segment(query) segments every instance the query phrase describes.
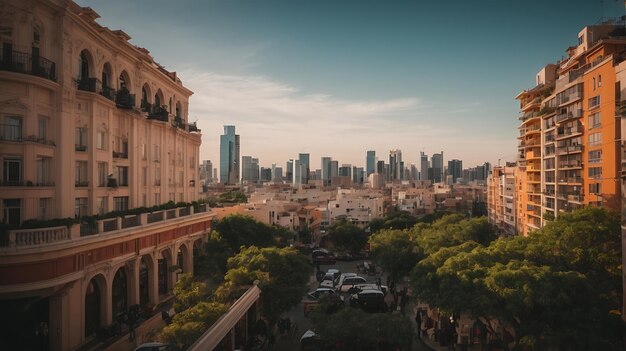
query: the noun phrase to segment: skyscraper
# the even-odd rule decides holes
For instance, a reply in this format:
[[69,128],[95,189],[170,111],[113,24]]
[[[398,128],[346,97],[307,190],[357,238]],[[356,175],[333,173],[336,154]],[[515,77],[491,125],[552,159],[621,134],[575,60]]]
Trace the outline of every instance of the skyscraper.
[[332,161],[331,157],[322,157],[321,160],[321,174],[322,186],[326,186],[330,185],[331,181],[331,161]]
[[371,150],[367,151],[366,162],[366,176],[368,176],[371,174],[375,173],[376,159],[376,155],[375,151]]
[[285,174],[286,182],[289,184],[293,182],[293,175],[294,161],[290,159],[286,163],[286,170]]
[[300,153],[299,156],[299,168],[300,166],[299,172],[297,171],[295,172],[299,174],[300,180],[299,178],[298,184],[308,184],[310,168],[310,155],[307,153]]
[[235,134],[235,126],[224,126],[224,135],[220,136],[220,183],[227,184],[237,184],[239,180],[240,135]]
[[257,158],[253,158],[250,156],[242,156],[242,182],[258,183],[259,179],[259,163]]
[[443,173],[444,168],[443,167],[443,151],[440,151],[442,152],[438,154],[436,153],[431,157],[432,173],[433,178],[432,179],[434,183],[438,183],[443,181],[444,180]]
[[395,149],[390,151],[389,157],[390,179],[393,180],[399,180],[404,178],[404,164],[402,161],[402,154],[401,150]]
[[420,152],[420,180],[426,180],[430,179],[428,175],[430,175],[428,171],[429,167],[428,157],[424,152]]
[[448,165],[447,174],[452,176],[453,180],[453,183],[456,183],[458,178],[462,178],[462,161],[457,159],[453,159],[453,160],[448,161]]

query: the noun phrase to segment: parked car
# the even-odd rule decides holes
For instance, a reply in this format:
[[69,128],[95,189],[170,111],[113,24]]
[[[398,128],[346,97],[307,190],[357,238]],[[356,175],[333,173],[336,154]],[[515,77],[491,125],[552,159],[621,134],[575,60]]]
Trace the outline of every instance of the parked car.
[[[320,288],[322,287],[318,288],[314,291],[307,293],[307,297],[313,300],[317,300],[321,297],[327,295],[337,295],[337,293],[335,289],[329,288]],[[343,299],[343,296],[339,298]]]
[[312,251],[312,260],[313,264],[335,264],[336,260],[335,255],[331,252],[325,249],[317,249]]
[[376,284],[371,283],[368,283],[364,284],[357,284],[353,286],[353,287],[349,289],[348,293],[353,294],[355,294],[360,292],[364,290],[379,290],[383,292],[386,295],[388,291],[388,287],[385,285],[381,285],[380,287]]
[[357,284],[362,284],[367,283],[366,279],[362,277],[358,276],[354,275],[356,276],[343,276],[339,281],[336,287],[336,288],[338,292],[347,293],[350,288]]
[[371,312],[385,312],[388,308],[384,300],[385,294],[379,290],[370,289],[366,290],[362,290],[361,292],[351,295],[350,302],[350,306],[359,307],[366,311]]

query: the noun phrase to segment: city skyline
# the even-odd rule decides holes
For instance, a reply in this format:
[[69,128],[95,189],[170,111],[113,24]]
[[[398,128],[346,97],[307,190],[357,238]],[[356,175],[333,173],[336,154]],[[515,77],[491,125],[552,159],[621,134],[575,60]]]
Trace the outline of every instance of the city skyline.
[[578,1],[576,7],[569,1],[513,3],[488,1],[475,2],[419,3],[410,1],[342,3],[328,1],[300,4],[276,0],[262,2],[238,1],[186,2],[183,8],[167,2],[152,2],[148,14],[143,2],[120,5],[119,1],[102,2],[83,0],[79,4],[93,7],[102,17],[101,25],[123,30],[132,37],[131,43],[150,49],[152,55],[169,70],[173,70],[194,93],[190,106],[190,121],[197,120],[203,135],[200,159],[218,160],[220,131],[223,125],[236,125],[242,137],[241,154],[254,154],[264,165],[279,164],[302,153],[310,153],[314,158],[330,154],[346,163],[364,164],[363,150],[387,151],[395,147],[408,154],[407,163],[418,163],[420,150],[432,154],[444,149],[449,157],[462,159],[468,164],[515,160],[516,151],[515,134],[518,110],[517,93],[532,86],[532,77],[538,68],[563,56],[568,45],[576,43],[575,32],[603,17],[615,17],[625,13],[620,2]]

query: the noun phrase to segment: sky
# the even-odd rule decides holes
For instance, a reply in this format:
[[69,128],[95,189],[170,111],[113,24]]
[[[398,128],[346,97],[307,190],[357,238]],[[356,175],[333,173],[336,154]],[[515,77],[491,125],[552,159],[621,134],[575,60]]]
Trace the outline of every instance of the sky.
[[171,71],[176,71],[185,86],[194,91],[189,105],[189,121],[196,121],[202,132],[201,160],[210,160],[219,168],[219,138],[225,125],[235,125],[241,140],[241,155],[258,158],[261,166],[269,167],[273,163],[284,167],[287,159],[297,159],[299,153],[310,153],[311,169],[320,168],[320,157],[329,156],[343,164],[365,166],[366,150],[375,150],[379,159],[388,161],[389,149],[401,149],[405,165],[419,164],[420,150],[429,155],[443,150],[445,159],[461,159],[465,168],[489,162],[515,161],[519,105],[515,98],[519,92],[534,87],[535,74],[543,67],[562,58],[567,47],[576,44],[578,32],[586,25],[592,25],[604,18],[624,15],[624,2],[611,0],[475,0],[471,1],[373,0],[77,0],[78,5],[91,7],[101,16],[97,23],[112,29],[121,29],[131,36],[130,43],[148,49],[155,60]]

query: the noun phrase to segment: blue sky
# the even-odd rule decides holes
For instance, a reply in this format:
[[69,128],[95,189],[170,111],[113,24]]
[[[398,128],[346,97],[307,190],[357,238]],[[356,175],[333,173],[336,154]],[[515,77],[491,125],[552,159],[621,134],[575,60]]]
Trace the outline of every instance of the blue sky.
[[112,29],[122,29],[132,37],[131,43],[149,49],[155,60],[170,70],[177,71],[184,84],[194,91],[190,104],[190,121],[196,120],[203,133],[201,157],[219,165],[219,138],[225,124],[235,125],[241,137],[241,154],[259,158],[261,166],[279,165],[303,152],[311,153],[311,168],[318,168],[321,156],[330,156],[341,163],[364,166],[366,150],[376,150],[378,158],[387,160],[389,149],[401,149],[406,164],[418,163],[420,150],[430,154],[444,150],[445,159],[462,158],[465,168],[489,161],[515,161],[518,106],[515,96],[522,90],[534,86],[534,76],[544,65],[560,59],[569,45],[575,45],[578,31],[602,18],[624,15],[624,3],[611,0],[527,0],[422,1],[342,0],[240,0],[174,1],[78,0],[79,5],[91,7],[101,15],[99,23]]

